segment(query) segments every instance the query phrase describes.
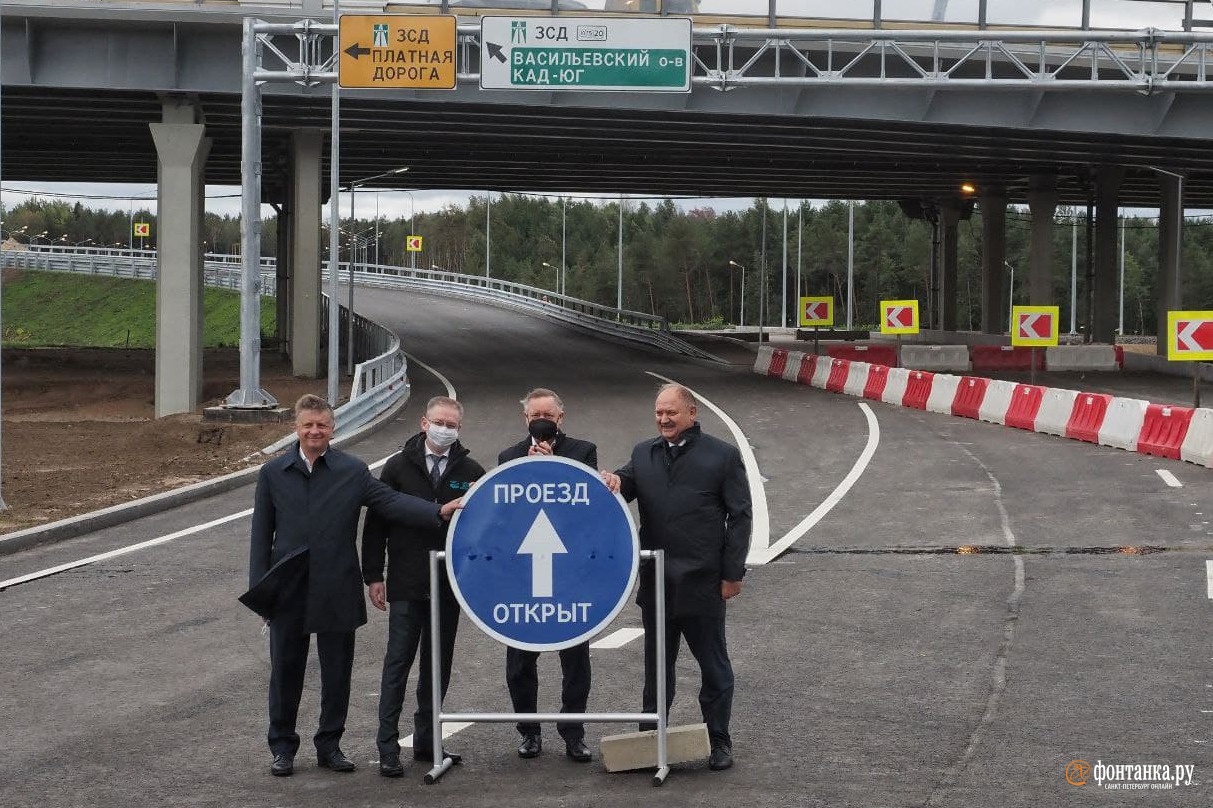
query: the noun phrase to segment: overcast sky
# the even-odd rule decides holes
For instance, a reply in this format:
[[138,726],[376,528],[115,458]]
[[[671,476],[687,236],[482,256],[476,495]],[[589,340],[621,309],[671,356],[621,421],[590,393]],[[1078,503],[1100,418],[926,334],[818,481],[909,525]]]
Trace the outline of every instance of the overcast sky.
[[[83,183],[3,183],[2,203],[7,208],[33,196],[81,203],[89,207],[122,210],[145,208],[155,211],[156,198],[155,185]],[[1182,29],[1183,4],[1179,2],[1144,2],[1140,0],[1092,0],[1092,27],[1133,29],[1150,26],[1173,30]],[[987,11],[989,24],[1080,27],[1083,0],[988,0]],[[379,214],[385,218],[407,218],[415,212],[437,211],[449,205],[466,206],[469,193],[460,191],[417,191],[410,192],[364,191],[358,195],[356,215],[360,218],[373,218],[377,202]],[[941,18],[948,22],[975,23],[978,15],[979,0],[882,0],[882,15],[889,20],[928,20]],[[776,0],[779,15],[829,19],[871,18],[872,0]],[[700,13],[749,13],[765,17],[768,0],[699,0]],[[206,211],[224,215],[239,215],[239,187],[207,186]],[[675,200],[681,208],[711,207],[719,211],[747,209],[751,199],[707,199]],[[1213,0],[1197,4],[1202,16],[1213,19]],[[602,9],[606,0],[581,0],[589,9]],[[341,216],[349,216],[349,194],[342,194]],[[262,216],[273,215],[267,206]]]

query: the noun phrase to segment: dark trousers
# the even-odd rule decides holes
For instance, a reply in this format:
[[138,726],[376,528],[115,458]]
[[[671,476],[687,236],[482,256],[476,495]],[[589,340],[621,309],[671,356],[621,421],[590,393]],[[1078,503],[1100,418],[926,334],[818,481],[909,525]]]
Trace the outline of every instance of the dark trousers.
[[[559,652],[562,672],[561,713],[582,713],[586,711],[591,683],[590,645],[586,642]],[[537,713],[538,689],[537,661],[540,653],[507,647],[507,684],[515,713]],[[583,723],[559,722],[556,729],[567,743],[584,739],[584,727]],[[516,724],[521,735],[540,734],[540,724],[527,722]]]
[[[275,621],[270,622],[271,675],[269,693],[269,719],[268,743],[273,754],[296,754],[300,744],[296,723],[310,645],[310,635],[297,633]],[[337,748],[344,730],[348,710],[355,643],[355,633],[350,632],[324,632],[315,634],[321,675],[321,705],[319,725],[313,740],[319,756],[326,756]]]
[[[701,670],[701,686],[699,700],[702,716],[707,726],[711,747],[731,746],[729,726],[734,688],[734,677],[726,646],[724,617],[683,616],[666,618],[666,698],[665,713],[667,717],[675,695],[675,666],[681,639],[685,639]],[[644,631],[644,681],[642,711],[657,713],[656,673],[656,609],[642,607],[642,619]],[[640,730],[655,729],[655,724],[641,723]]]
[[[416,692],[417,707],[414,716],[413,749],[429,749],[433,743],[432,664],[430,618],[430,600],[390,601],[388,637],[381,680],[379,707],[379,726],[376,741],[381,761],[399,756],[399,720],[407,687],[408,676],[420,645],[421,650]],[[440,597],[440,696],[445,699],[449,684],[460,610],[456,600]]]

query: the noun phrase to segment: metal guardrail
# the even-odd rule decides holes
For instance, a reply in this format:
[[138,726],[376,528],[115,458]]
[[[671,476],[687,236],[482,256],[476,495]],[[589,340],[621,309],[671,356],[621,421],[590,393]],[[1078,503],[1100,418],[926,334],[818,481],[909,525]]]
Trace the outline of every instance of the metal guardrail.
[[[355,284],[395,288],[411,288],[435,294],[461,297],[547,317],[591,333],[625,343],[656,348],[666,352],[714,362],[722,360],[671,334],[666,318],[635,311],[621,310],[532,286],[476,275],[382,265],[355,264]],[[408,395],[407,366],[397,335],[371,320],[354,313],[355,357],[369,357],[355,367],[349,402],[337,410],[342,430],[366,423],[378,413],[377,404],[392,400],[393,390]],[[154,280],[156,276],[156,254],[155,250],[79,249],[35,246],[27,249],[0,249],[0,262],[6,267]],[[205,283],[213,287],[239,290],[242,270],[239,255],[207,254],[204,261]],[[262,295],[274,296],[276,259],[261,258]],[[348,308],[339,306],[341,340],[348,334]],[[349,263],[339,263],[338,274],[343,281],[349,281]],[[321,317],[322,344],[327,345],[328,317]],[[324,294],[322,304],[327,314],[328,298]]]
[[416,289],[436,294],[469,298],[481,302],[544,316],[594,334],[630,344],[655,347],[666,352],[719,363],[719,358],[696,347],[672,334],[665,318],[639,312],[615,309],[535,287],[486,277],[435,270],[424,270],[382,265],[356,265],[362,268],[355,270],[355,282],[363,285]]
[[[364,425],[410,394],[410,386],[407,379],[407,362],[396,334],[372,320],[354,313],[355,356],[369,358],[356,364],[349,400],[335,410],[340,435]],[[152,250],[71,249],[35,245],[31,248],[0,250],[0,266],[17,268],[147,280],[154,280],[157,275],[156,252]],[[241,267],[239,256],[208,254],[204,262],[204,283],[209,286],[235,290],[240,289]],[[275,288],[275,263],[273,258],[263,258],[261,262],[263,295],[273,296]],[[341,340],[347,339],[349,318],[348,308],[340,306]],[[296,437],[292,434],[262,451],[266,453],[277,452]],[[327,345],[326,333],[328,320],[326,316],[322,321],[322,344]],[[322,305],[327,312],[328,299],[325,294]]]

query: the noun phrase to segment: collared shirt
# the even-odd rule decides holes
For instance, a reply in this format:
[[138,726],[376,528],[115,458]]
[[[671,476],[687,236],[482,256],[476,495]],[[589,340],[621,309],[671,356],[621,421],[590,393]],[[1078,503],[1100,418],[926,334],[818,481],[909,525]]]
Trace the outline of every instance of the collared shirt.
[[[313,472],[313,462],[309,460],[307,456],[300,445],[299,454],[306,466],[309,473]],[[318,457],[323,457],[325,453],[323,451]]]
[[435,473],[435,466],[437,465],[439,475],[443,472],[445,464],[449,464],[449,454],[450,450],[449,446],[445,451],[439,453],[431,451],[428,445],[426,447],[427,470],[432,477]]

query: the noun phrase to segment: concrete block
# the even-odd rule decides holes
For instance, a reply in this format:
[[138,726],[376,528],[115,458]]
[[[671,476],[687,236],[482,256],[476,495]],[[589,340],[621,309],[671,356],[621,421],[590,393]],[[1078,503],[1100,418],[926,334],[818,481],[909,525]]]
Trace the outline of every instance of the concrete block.
[[934,371],[969,371],[970,367],[969,350],[967,345],[902,345],[901,362],[903,367],[919,370]]
[[1047,347],[1046,352],[1046,368],[1051,371],[1072,370],[1113,371],[1118,369],[1114,347],[1110,345],[1064,345],[1066,346]]
[[[601,758],[606,771],[613,772],[657,767],[657,731],[651,730],[602,737],[600,750]],[[706,723],[667,728],[667,763],[672,764],[708,759],[710,752],[710,744]]]

